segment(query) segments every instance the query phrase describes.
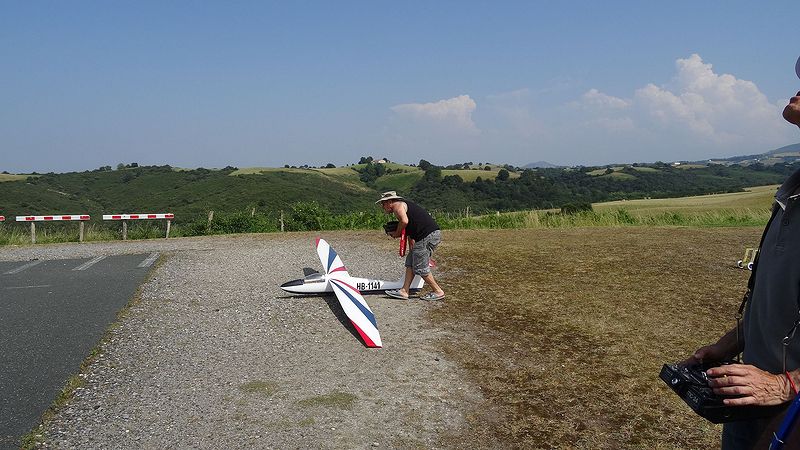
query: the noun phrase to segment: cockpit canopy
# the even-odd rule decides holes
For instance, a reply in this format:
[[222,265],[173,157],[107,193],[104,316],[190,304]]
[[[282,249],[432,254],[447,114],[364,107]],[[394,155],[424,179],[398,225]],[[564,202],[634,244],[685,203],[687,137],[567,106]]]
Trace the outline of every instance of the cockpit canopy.
[[311,273],[303,278],[304,283],[318,283],[323,282],[325,281],[325,277],[323,274],[319,273]]

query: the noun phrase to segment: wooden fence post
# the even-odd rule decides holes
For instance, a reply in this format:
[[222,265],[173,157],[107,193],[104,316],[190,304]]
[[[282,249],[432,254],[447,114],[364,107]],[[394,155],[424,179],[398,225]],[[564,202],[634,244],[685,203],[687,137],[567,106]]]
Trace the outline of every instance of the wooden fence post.
[[212,209],[210,212],[209,210],[208,216],[207,233],[210,232],[213,219],[214,215],[214,211]]
[[280,212],[280,231],[283,232],[284,232],[284,213],[282,209]]

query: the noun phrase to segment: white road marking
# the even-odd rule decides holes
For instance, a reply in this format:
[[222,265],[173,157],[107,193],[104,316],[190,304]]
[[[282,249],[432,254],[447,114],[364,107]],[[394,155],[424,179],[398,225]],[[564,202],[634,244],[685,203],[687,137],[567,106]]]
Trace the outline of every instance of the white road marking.
[[38,288],[44,288],[52,286],[50,285],[33,285],[31,286],[14,286],[6,287],[4,288],[8,290],[15,289],[19,289]]
[[18,267],[14,269],[5,272],[5,274],[15,274],[27,269],[35,266],[41,263],[42,261],[40,260],[36,260]]
[[87,269],[97,263],[106,258],[106,256],[99,256],[90,260],[83,264],[72,269],[74,271],[82,271]]
[[158,259],[159,255],[159,253],[151,253],[148,258],[147,258],[138,265],[139,268],[149,267],[150,266]]

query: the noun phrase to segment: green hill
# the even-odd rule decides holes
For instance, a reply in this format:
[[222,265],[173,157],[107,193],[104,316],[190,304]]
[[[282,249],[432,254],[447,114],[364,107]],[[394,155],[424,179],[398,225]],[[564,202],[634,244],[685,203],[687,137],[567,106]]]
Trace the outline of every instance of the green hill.
[[139,167],[113,171],[98,171],[58,174],[45,174],[38,177],[28,177],[22,181],[10,181],[0,184],[0,215],[6,216],[35,214],[88,213],[96,217],[101,214],[139,212],[170,212],[176,214],[176,220],[201,217],[209,211],[230,212],[256,209],[263,213],[275,213],[288,208],[294,203],[316,201],[334,213],[373,208],[377,193],[364,185],[311,171],[285,170],[272,170],[249,174],[233,175],[231,170],[212,170],[202,169],[175,171],[168,167]]
[[315,202],[320,211],[336,215],[364,212],[378,212],[374,202],[381,191],[394,190],[433,211],[454,212],[469,210],[474,214],[505,211],[557,208],[572,204],[693,196],[715,193],[740,192],[746,187],[779,184],[796,169],[794,164],[708,165],[676,166],[661,163],[624,166],[527,169],[491,165],[489,170],[458,166],[449,169],[427,164],[424,170],[415,166],[388,163],[384,164],[359,164],[336,168],[275,168],[175,169],[169,166],[121,167],[116,170],[106,167],[94,171],[27,175],[4,174],[0,179],[0,215],[59,214],[87,213],[97,217],[102,214],[171,212],[175,214],[177,223],[201,221],[211,209],[217,214],[234,213],[250,215],[254,212],[272,218],[301,204]]

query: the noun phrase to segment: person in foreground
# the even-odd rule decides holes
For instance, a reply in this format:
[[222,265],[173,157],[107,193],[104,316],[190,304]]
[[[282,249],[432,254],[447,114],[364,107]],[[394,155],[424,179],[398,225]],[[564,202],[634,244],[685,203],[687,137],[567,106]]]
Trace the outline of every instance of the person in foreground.
[[[732,359],[742,351],[742,364],[727,364],[708,369],[709,384],[717,395],[732,395],[738,397],[725,399],[724,404],[731,406],[757,405],[766,406],[788,403],[794,398],[800,385],[800,331],[796,339],[790,339],[800,320],[800,170],[798,168],[777,191],[770,220],[765,228],[753,275],[754,283],[745,307],[743,323],[730,331],[713,344],[698,349],[685,363],[716,363]],[[765,432],[770,435],[779,421],[769,418],[726,423],[723,427],[722,449],[752,449]],[[791,123],[800,127],[800,91],[783,110],[783,117]]]
[[420,276],[433,290],[419,297],[424,300],[442,300],[445,294],[432,275],[429,265],[432,253],[441,242],[441,232],[439,226],[426,210],[420,206],[397,195],[395,191],[390,191],[382,194],[380,199],[375,203],[380,203],[385,213],[394,215],[399,223],[396,230],[387,234],[397,239],[405,232],[410,244],[410,251],[406,254],[404,283],[401,289],[385,291],[387,295],[395,298],[408,299],[410,287],[415,274]]

